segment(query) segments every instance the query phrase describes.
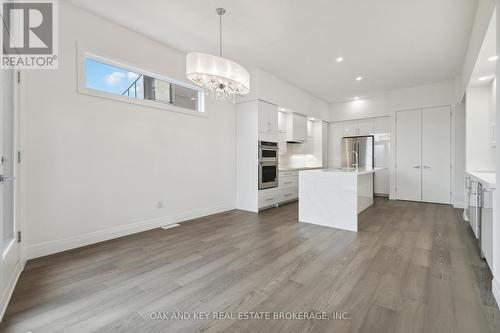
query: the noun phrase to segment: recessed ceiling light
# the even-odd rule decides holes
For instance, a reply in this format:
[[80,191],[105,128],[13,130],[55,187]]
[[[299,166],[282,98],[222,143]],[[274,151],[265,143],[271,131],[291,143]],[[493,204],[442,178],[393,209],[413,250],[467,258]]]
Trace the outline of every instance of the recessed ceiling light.
[[359,77],[356,77],[356,81],[361,81],[363,78],[361,76],[357,76]]
[[341,62],[344,60],[343,57],[339,57],[335,60],[340,63]]
[[498,60],[498,56],[493,56],[487,59],[490,61],[494,61]]
[[493,77],[491,76],[485,76],[481,77],[477,80],[482,81],[493,79]]
[[360,97],[357,96],[353,97],[353,100],[358,100],[359,98]]

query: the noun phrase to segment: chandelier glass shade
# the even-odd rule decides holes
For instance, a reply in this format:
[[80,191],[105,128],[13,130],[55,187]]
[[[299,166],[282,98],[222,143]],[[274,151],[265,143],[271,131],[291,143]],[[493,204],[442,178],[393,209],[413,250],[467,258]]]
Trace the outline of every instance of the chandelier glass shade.
[[234,95],[244,95],[248,93],[250,89],[249,78],[249,72],[242,66],[232,61],[222,57],[222,17],[225,13],[225,9],[217,7],[216,12],[219,16],[219,45],[220,51],[219,56],[196,52],[188,53],[186,57],[186,72],[187,78],[201,87],[208,93],[217,98],[224,99]]
[[241,95],[246,95],[249,91],[249,73],[245,68],[238,64],[225,58],[203,53],[188,53],[186,60],[186,72],[188,79],[192,81],[206,90],[216,97],[224,98],[234,94]]

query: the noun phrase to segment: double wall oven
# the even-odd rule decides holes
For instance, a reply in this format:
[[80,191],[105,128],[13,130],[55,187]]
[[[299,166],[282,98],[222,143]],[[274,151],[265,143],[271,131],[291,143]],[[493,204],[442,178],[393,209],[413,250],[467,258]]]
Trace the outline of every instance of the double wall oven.
[[259,146],[258,153],[259,151],[258,182],[258,189],[264,189],[273,188],[278,186],[278,143],[274,142],[258,141]]

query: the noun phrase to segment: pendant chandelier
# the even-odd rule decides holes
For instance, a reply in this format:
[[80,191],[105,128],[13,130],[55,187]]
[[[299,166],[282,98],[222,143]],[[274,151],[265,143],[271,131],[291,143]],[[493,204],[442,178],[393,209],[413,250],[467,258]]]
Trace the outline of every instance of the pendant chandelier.
[[219,99],[225,99],[234,95],[244,95],[248,93],[250,88],[249,81],[249,73],[245,68],[238,64],[222,57],[222,17],[225,13],[225,9],[217,7],[216,12],[219,16],[219,56],[202,53],[188,53],[186,59],[186,72],[187,78],[203,88],[206,92]]

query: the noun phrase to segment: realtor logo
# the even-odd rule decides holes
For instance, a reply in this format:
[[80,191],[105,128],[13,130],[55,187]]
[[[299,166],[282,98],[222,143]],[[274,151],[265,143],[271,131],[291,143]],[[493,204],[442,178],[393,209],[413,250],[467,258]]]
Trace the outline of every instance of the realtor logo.
[[1,68],[29,69],[56,69],[58,57],[57,54],[58,41],[57,26],[57,0],[33,0],[29,1],[4,1],[2,4],[2,18],[3,22],[2,41],[2,51]]

